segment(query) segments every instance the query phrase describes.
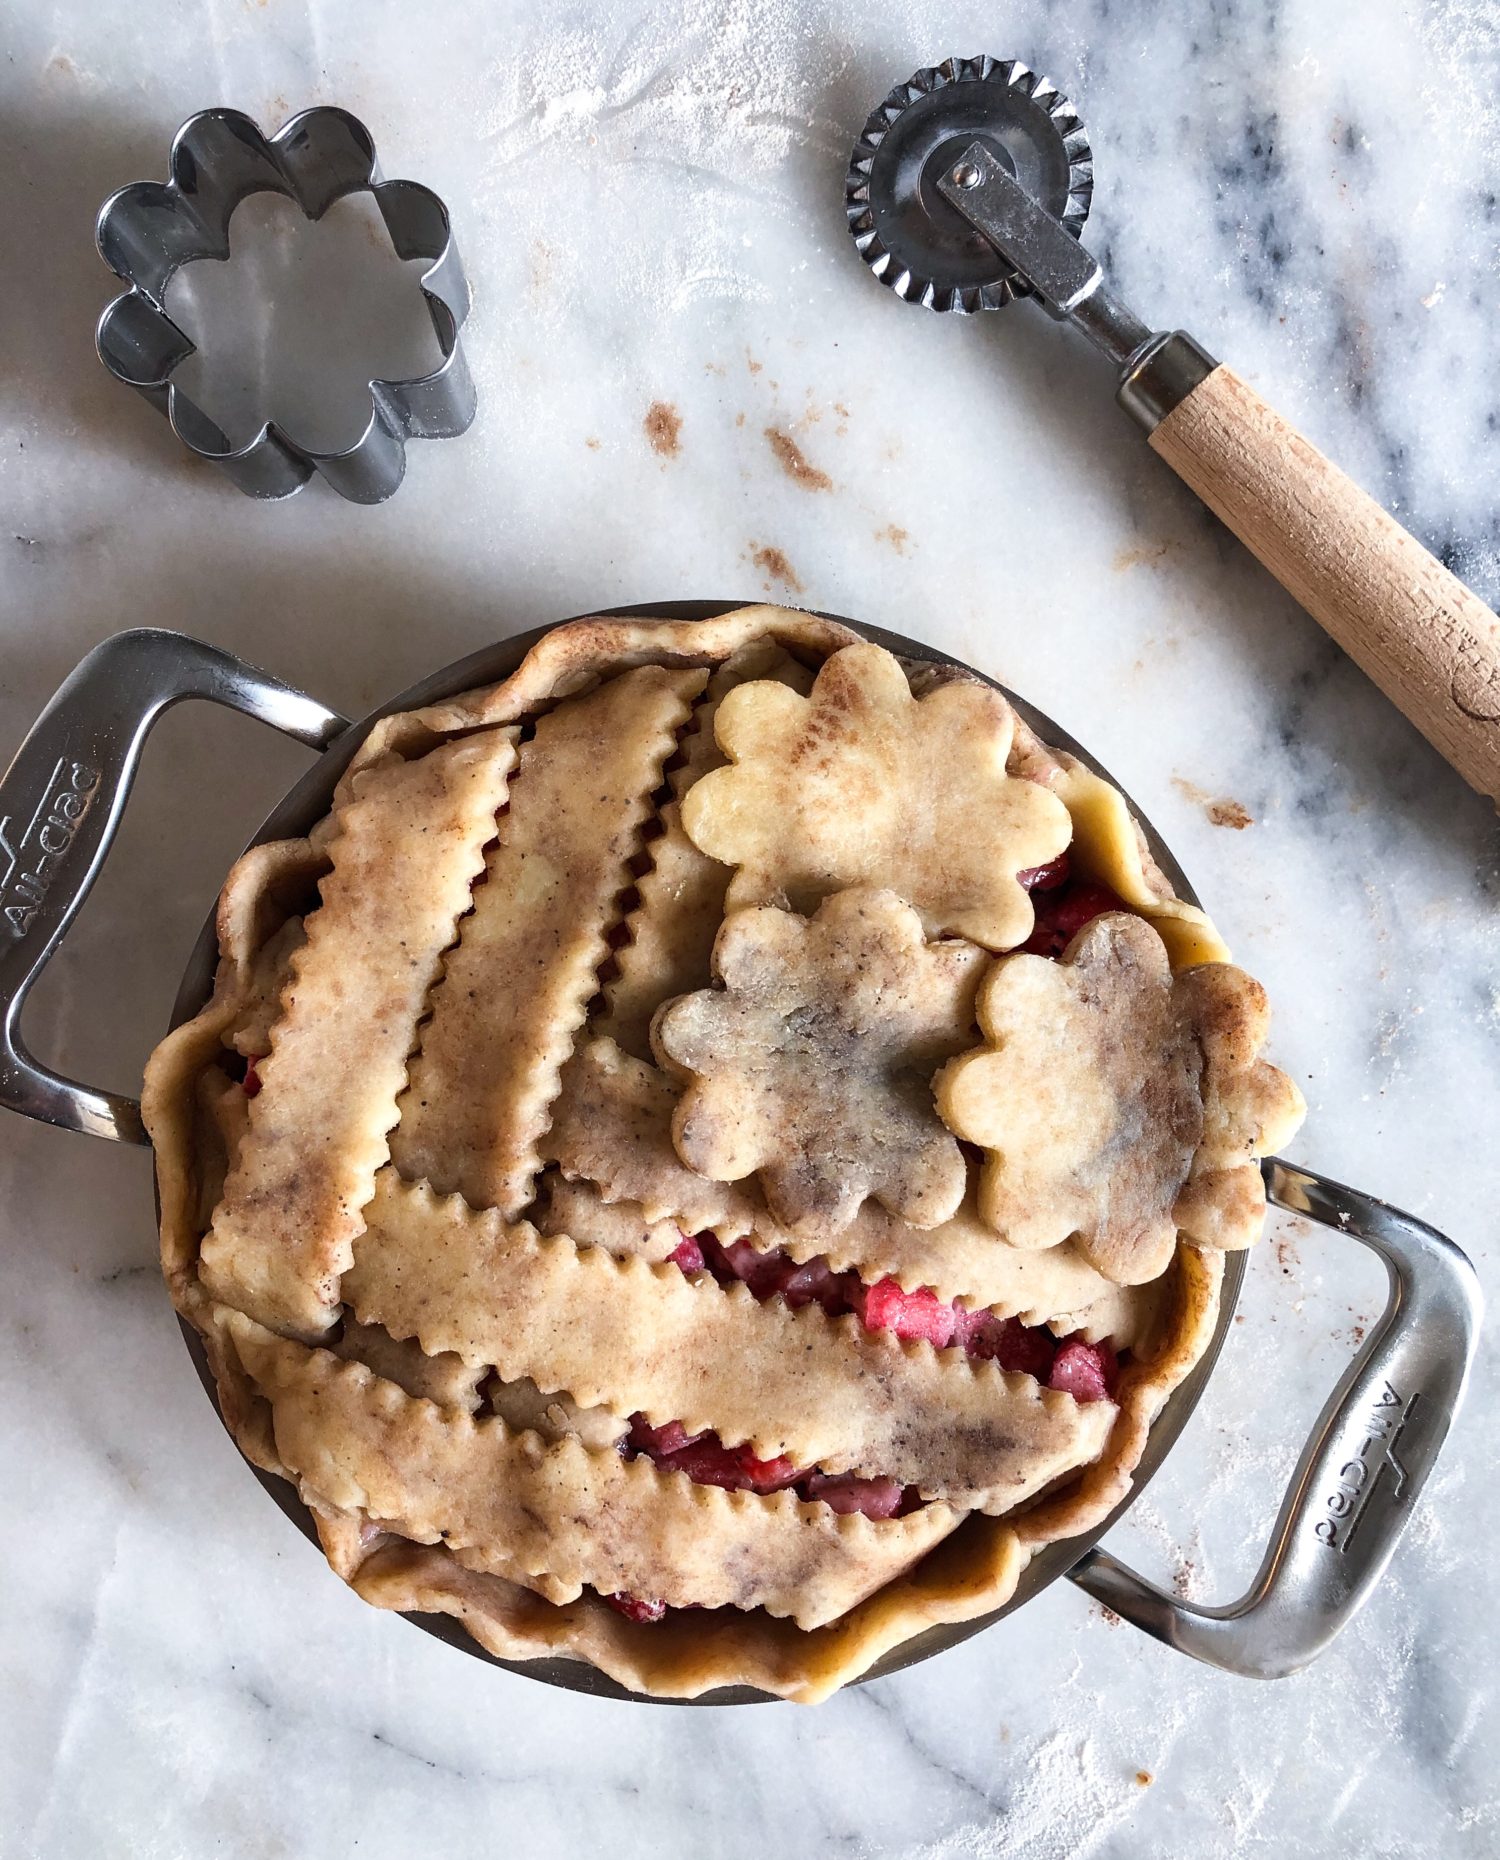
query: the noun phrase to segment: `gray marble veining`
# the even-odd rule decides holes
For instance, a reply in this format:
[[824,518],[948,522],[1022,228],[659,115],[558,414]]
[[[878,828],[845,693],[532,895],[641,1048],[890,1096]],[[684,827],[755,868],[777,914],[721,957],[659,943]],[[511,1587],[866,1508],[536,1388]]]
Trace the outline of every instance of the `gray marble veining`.
[[[344,0],[58,9],[20,0],[0,60],[0,218],[11,268],[0,301],[0,744],[12,744],[77,656],[118,626],[149,621],[203,633],[354,712],[486,639],[598,603],[771,594],[920,633],[1008,681],[1091,745],[1165,832],[1234,947],[1277,1004],[1275,1054],[1302,1080],[1312,1108],[1295,1153],[1433,1219],[1467,1246],[1493,1291],[1500,1104],[1495,819],[1139,444],[1091,354],[1024,305],[972,324],[924,316],[874,286],[847,244],[839,197],[851,137],[890,82],[950,51],[1026,56],[1076,96],[1098,154],[1092,238],[1141,314],[1193,328],[1494,602],[1500,598],[1500,366],[1492,333],[1500,214],[1500,14],[1492,2],[1024,0],[1011,9],[829,0],[579,0],[357,7]],[[572,1697],[484,1668],[345,1594],[243,1470],[198,1389],[155,1274],[147,1158],[10,1122],[0,1134],[6,1733],[0,1740],[0,1852],[15,1856],[460,1853],[1092,1855],[1488,1855],[1500,1847],[1492,1534],[1500,1525],[1484,1437],[1500,1391],[1486,1351],[1460,1428],[1376,1602],[1314,1670],[1264,1688],[1194,1667],[1057,1586],[997,1632],[818,1710],[648,1711]],[[92,212],[114,186],[161,170],[170,129],[196,107],[233,102],[269,126],[314,101],[345,103],[371,123],[389,171],[429,181],[450,201],[478,301],[464,340],[481,390],[479,422],[463,440],[412,450],[409,480],[388,506],[359,511],[315,486],[288,506],[254,506],[191,461],[92,357],[90,328],[112,285],[90,245]],[[33,1043],[86,1076],[128,1085],[165,1020],[182,962],[226,864],[303,759],[239,720],[179,711],[161,727],[114,865],[32,1008]],[[1226,1598],[1250,1575],[1297,1443],[1381,1295],[1369,1263],[1288,1222],[1257,1252],[1232,1342],[1187,1435],[1112,1543],[1189,1594]],[[680,419],[676,450],[653,450],[643,424],[657,401]],[[766,434],[790,434],[815,476],[789,478]],[[1223,800],[1251,816],[1242,831],[1212,824]]]

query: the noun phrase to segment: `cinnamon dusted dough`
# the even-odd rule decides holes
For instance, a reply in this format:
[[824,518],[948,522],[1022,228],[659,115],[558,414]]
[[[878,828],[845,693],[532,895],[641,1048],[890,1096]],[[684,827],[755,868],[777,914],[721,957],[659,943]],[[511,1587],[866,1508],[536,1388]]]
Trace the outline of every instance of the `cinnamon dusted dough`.
[[1133,914],[1109,913],[1085,926],[1058,961],[1020,954],[997,962],[979,991],[978,1013],[986,1044],[948,1064],[936,1082],[937,1103],[949,1128],[987,1151],[979,1194],[981,1215],[1007,1245],[1048,1248],[1072,1237],[1092,1266],[1120,1285],[1158,1278],[1171,1259],[1180,1225],[1203,1244],[1249,1245],[1265,1207],[1254,1158],[1292,1132],[1301,1116],[1301,1097],[1286,1077],[1257,1058],[1267,1023],[1263,990],[1239,969],[1221,963],[1173,977],[1165,945],[1154,928]]
[[756,1171],[773,1216],[792,1231],[836,1232],[849,1225],[868,1196],[916,1227],[934,1227],[957,1211],[967,1182],[963,1155],[933,1108],[928,1082],[937,1065],[967,1039],[984,952],[959,940],[926,944],[917,912],[890,891],[856,887],[827,898],[811,919],[771,907],[731,913],[718,934],[713,961],[722,985],[665,1004],[652,1029],[657,1057],[688,1081],[672,1123],[675,1146],[688,1167],[714,1180],[736,1181]]

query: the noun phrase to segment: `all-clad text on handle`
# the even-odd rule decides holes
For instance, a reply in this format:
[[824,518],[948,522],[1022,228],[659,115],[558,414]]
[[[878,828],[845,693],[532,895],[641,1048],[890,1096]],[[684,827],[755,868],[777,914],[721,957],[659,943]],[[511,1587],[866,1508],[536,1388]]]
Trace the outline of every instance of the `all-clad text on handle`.
[[1477,1342],[1483,1299],[1467,1256],[1437,1230],[1373,1198],[1274,1158],[1262,1165],[1271,1202],[1363,1243],[1381,1256],[1389,1276],[1388,1304],[1314,1425],[1286,1492],[1260,1571],[1244,1598],[1219,1607],[1196,1607],[1150,1583],[1103,1550],[1092,1550],[1070,1574],[1089,1594],[1158,1638],[1211,1664],[1248,1676],[1277,1677],[1297,1670],[1317,1656],[1363,1605],[1384,1573],[1459,1407]]
[[84,658],[50,701],[0,781],[0,1105],[65,1128],[136,1143],[146,1141],[137,1099],[92,1088],[56,1073],[30,1056],[19,1031],[27,993],[58,946],[101,869],[120,821],[146,738],[161,713],[185,698],[203,698],[256,717],[313,748],[324,749],[347,727],[346,720],[307,696],[205,643],[161,629],[136,629],[110,637]]

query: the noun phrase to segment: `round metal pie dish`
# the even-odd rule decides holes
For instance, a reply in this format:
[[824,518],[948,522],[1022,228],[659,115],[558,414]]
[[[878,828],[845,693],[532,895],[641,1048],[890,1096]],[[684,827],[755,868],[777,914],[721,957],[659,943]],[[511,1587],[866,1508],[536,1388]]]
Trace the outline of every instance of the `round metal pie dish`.
[[[1005,1605],[975,1620],[927,1629],[886,1654],[863,1677],[891,1674],[980,1633],[1064,1574],[1125,1617],[1182,1650],[1231,1670],[1269,1677],[1307,1664],[1357,1610],[1383,1571],[1458,1406],[1477,1335],[1480,1299],[1469,1262],[1443,1235],[1373,1199],[1270,1158],[1263,1166],[1270,1199],[1373,1247],[1387,1264],[1392,1297],[1319,1418],[1291,1480],[1262,1568],[1246,1597],[1222,1609],[1197,1608],[1154,1587],[1094,1546],[1157,1472],[1200,1399],[1234,1315],[1245,1268],[1244,1254],[1229,1254],[1213,1341],[1154,1422],[1127,1498],[1099,1526],[1038,1552]],[[134,631],[105,642],[74,671],[33,730],[0,786],[0,901],[9,933],[0,948],[0,1103],[67,1128],[123,1140],[144,1141],[136,1102],[58,1077],[26,1052],[18,1025],[25,994],[64,933],[106,854],[146,735],[156,716],[181,697],[207,697],[254,714],[323,751],[249,842],[299,837],[327,813],[336,781],[376,720],[507,678],[548,628],[539,628],[459,659],[353,724],[227,655],[178,635]],[[577,1659],[498,1660],[447,1616],[411,1615],[417,1625],[466,1652],[532,1678],[602,1697],[645,1699]],[[211,912],[185,970],[172,1015],[174,1028],[197,1013],[211,993],[217,946]],[[1109,779],[1092,755],[1050,719],[1008,691],[1006,696],[1041,739]],[[605,617],[697,620],[728,612],[739,603],[677,603],[604,610]],[[959,664],[923,643],[851,620],[841,623],[909,661]],[[1131,803],[1152,854],[1182,901],[1197,904],[1194,890],[1157,831]],[[288,1481],[256,1471],[267,1492],[308,1537],[317,1541],[311,1517]],[[184,1320],[184,1337],[211,1400],[216,1390],[198,1333]],[[693,1703],[746,1703],[770,1696],[747,1687],[724,1687]]]

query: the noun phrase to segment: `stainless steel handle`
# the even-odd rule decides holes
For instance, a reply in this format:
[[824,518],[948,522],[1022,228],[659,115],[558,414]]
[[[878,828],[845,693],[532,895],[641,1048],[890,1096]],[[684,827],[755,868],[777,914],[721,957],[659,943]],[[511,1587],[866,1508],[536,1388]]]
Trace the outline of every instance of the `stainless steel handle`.
[[58,946],[99,872],[117,830],[146,738],[161,713],[185,698],[204,698],[254,716],[313,748],[324,749],[349,725],[344,718],[294,689],[208,644],[162,629],[136,629],[115,635],[92,650],[63,683],[35,724],[0,782],[0,1105],[61,1127],[120,1141],[147,1142],[138,1099],[90,1088],[54,1072],[30,1056],[18,1027],[27,993]]
[[1379,1254],[1388,1269],[1389,1295],[1384,1312],[1322,1411],[1297,1463],[1260,1570],[1246,1595],[1228,1606],[1196,1607],[1158,1588],[1100,1549],[1089,1552],[1070,1574],[1088,1594],[1164,1642],[1203,1661],[1245,1676],[1271,1678],[1295,1672],[1315,1658],[1359,1610],[1383,1574],[1462,1400],[1482,1316],[1482,1298],[1473,1266],[1455,1245],[1429,1225],[1363,1194],[1273,1158],[1262,1165],[1271,1202],[1362,1242]]

